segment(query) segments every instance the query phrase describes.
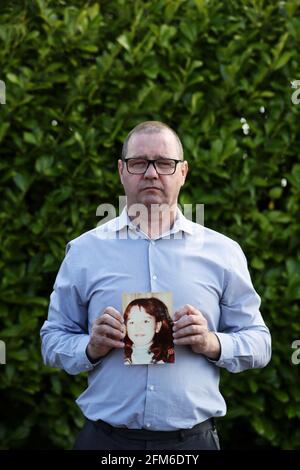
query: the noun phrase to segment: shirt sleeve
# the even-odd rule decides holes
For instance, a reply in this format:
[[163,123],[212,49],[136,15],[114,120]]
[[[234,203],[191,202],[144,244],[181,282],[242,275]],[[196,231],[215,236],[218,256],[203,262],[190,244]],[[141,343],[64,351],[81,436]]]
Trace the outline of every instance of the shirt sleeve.
[[253,287],[247,265],[245,256],[238,244],[235,242],[233,254],[231,251],[228,270],[226,268],[225,285],[220,305],[221,316],[218,331],[214,332],[218,337],[221,347],[221,353],[219,359],[213,362],[218,366],[226,368],[228,371],[236,373],[251,368],[262,368],[270,361],[271,355],[271,336],[269,330],[265,324],[260,312],[260,298]]
[[88,332],[88,315],[87,302],[85,302],[81,293],[83,280],[84,277],[80,270],[80,257],[73,246],[69,243],[66,249],[66,256],[62,263],[55,282],[53,291],[50,297],[50,302],[47,319],[41,328],[42,354],[45,364],[54,367],[62,368],[67,372],[74,375],[84,371],[92,370],[100,361],[94,364],[90,362],[86,354],[86,348],[90,338]]

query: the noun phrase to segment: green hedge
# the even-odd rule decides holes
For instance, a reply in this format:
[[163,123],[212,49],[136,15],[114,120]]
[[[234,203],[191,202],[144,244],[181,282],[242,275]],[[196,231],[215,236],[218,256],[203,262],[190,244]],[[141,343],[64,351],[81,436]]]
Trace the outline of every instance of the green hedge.
[[0,448],[33,448],[70,447],[83,418],[73,400],[85,386],[86,376],[71,377],[63,372],[46,368],[41,361],[39,330],[46,316],[48,301],[67,241],[97,225],[96,207],[103,202],[115,203],[122,190],[117,177],[116,164],[124,137],[132,127],[143,120],[156,119],[169,123],[181,136],[190,166],[190,175],[180,198],[181,203],[205,203],[205,225],[222,232],[239,241],[246,253],[254,283],[262,298],[262,312],[273,336],[273,359],[267,368],[238,375],[222,373],[222,390],[228,402],[228,415],[219,422],[223,446],[229,448],[279,447],[289,449],[300,448],[300,413],[299,368],[291,363],[291,342],[300,337],[299,308],[300,293],[299,204],[300,170],[299,147],[299,105],[291,103],[291,81],[300,77],[299,44],[300,19],[298,1],[180,0],[109,0],[98,2],[83,0],[38,0],[18,2],[0,0],[0,79],[6,83],[6,104],[0,105],[1,198],[0,203],[1,245],[0,338],[7,344],[7,365],[1,365]]

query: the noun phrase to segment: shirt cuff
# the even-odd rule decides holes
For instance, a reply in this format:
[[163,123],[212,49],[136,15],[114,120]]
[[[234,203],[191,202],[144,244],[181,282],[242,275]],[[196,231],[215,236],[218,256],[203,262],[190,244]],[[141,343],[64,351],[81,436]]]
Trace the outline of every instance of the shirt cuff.
[[229,334],[225,333],[214,332],[214,333],[217,337],[220,343],[221,349],[221,353],[219,358],[217,361],[208,358],[209,361],[214,363],[217,366],[221,367],[225,367],[226,362],[232,360],[234,356],[234,344],[233,339]]
[[86,351],[86,349],[90,339],[90,335],[84,335],[79,341],[76,350],[76,356],[78,363],[77,361],[78,366],[87,371],[94,369],[101,361],[103,359],[101,359],[95,363],[91,363],[87,356]]

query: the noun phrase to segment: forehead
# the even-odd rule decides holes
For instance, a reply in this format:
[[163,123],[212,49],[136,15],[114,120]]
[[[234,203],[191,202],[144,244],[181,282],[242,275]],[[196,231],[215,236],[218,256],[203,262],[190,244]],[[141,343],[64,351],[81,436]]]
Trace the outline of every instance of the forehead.
[[133,134],[129,140],[128,145],[127,157],[129,158],[135,156],[151,156],[149,157],[159,156],[174,157],[174,158],[178,157],[178,144],[176,139],[172,132],[167,129],[158,132],[152,133],[141,133]]
[[147,317],[151,317],[151,315],[147,313],[143,307],[135,306],[133,306],[130,311],[129,314],[130,319],[136,319],[147,316]]

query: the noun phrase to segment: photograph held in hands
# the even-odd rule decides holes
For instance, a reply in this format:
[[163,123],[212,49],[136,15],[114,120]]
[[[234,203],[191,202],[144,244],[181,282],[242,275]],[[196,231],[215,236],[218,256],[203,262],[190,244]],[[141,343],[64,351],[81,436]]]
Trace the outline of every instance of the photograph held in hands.
[[172,293],[167,292],[151,293],[141,293],[123,294],[122,299],[123,311],[126,330],[124,354],[124,364],[129,365],[162,364],[171,363],[175,363],[174,347],[172,331],[172,320],[170,312],[172,312]]

